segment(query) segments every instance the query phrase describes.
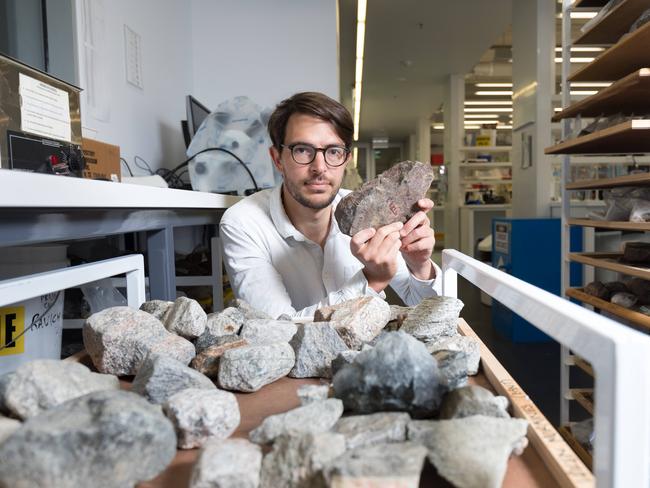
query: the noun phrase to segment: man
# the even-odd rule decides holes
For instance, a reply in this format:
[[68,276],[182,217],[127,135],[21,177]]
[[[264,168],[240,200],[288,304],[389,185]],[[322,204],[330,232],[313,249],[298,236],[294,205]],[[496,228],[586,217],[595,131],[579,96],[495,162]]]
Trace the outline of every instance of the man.
[[383,291],[389,284],[408,305],[415,305],[424,298],[436,295],[440,285],[440,270],[430,259],[435,241],[426,213],[434,204],[425,198],[417,203],[423,209],[404,224],[398,222],[376,229],[364,229],[351,238],[339,230],[334,214],[335,205],[350,191],[340,189],[345,167],[349,160],[353,134],[353,122],[348,110],[339,103],[320,93],[304,92],[295,95],[281,102],[270,117],[268,127],[272,143],[270,155],[276,168],[283,174],[283,184],[273,189],[261,191],[239,202],[225,212],[220,225],[226,267],[235,296],[275,317],[285,314],[295,317],[313,315],[315,309],[365,295],[385,296]]

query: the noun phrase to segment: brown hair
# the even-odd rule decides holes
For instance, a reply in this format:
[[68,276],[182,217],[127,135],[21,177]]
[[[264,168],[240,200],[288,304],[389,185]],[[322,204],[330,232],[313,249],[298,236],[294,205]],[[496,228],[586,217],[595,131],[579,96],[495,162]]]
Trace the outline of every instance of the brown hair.
[[352,146],[353,132],[353,122],[350,113],[342,104],[319,92],[300,92],[279,103],[271,115],[268,122],[268,130],[274,147],[279,150],[284,142],[287,124],[291,114],[300,113],[316,117],[332,124],[337,134],[348,148]]

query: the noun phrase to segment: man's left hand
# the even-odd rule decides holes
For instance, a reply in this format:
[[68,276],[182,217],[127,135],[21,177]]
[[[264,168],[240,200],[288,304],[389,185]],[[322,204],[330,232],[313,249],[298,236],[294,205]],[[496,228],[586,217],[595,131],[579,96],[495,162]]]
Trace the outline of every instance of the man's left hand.
[[417,202],[421,210],[412,216],[404,225],[400,232],[401,240],[402,244],[400,250],[412,274],[418,279],[427,280],[435,278],[435,270],[430,259],[432,254],[435,243],[434,232],[430,225],[430,221],[426,214],[434,205],[433,201],[425,198]]

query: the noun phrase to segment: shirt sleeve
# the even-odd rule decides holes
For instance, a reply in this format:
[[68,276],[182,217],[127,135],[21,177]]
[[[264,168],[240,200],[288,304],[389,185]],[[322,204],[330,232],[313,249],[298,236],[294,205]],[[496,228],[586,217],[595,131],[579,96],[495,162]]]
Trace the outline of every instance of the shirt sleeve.
[[407,306],[414,306],[420,303],[423,299],[442,294],[442,272],[439,266],[430,259],[435,271],[435,278],[430,280],[421,280],[411,274],[401,254],[398,257],[398,270],[390,285]]
[[225,267],[230,279],[231,286],[236,297],[244,300],[273,317],[277,317],[284,314],[293,317],[312,317],[317,309],[329,305],[333,305],[354,298],[365,295],[377,296],[385,298],[385,293],[377,294],[369,285],[361,269],[348,279],[340,289],[330,293],[319,302],[299,310],[294,308],[281,276],[273,265],[269,251],[239,227],[221,223],[220,228],[220,234],[223,250]]

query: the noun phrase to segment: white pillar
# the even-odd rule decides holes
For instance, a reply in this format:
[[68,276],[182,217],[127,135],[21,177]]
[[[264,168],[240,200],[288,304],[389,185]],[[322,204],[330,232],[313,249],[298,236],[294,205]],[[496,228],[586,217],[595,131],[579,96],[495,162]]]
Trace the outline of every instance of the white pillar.
[[552,193],[552,177],[551,158],[544,154],[544,149],[551,145],[551,126],[552,106],[551,99],[555,89],[554,77],[555,17],[556,2],[549,0],[518,0],[512,2],[513,8],[513,101],[513,149],[511,155],[513,166],[513,217],[520,218],[550,217],[550,197]]
[[461,200],[459,189],[460,174],[459,165],[462,160],[461,149],[464,126],[464,108],[465,88],[464,75],[450,75],[445,88],[444,109],[444,160],[446,169],[448,186],[444,212],[445,216],[445,248],[459,249],[460,242],[459,217],[459,207]]
[[418,120],[416,135],[416,160],[421,162],[428,163],[430,162],[431,152],[430,147],[431,143],[431,139],[430,135],[431,131],[431,121],[427,117],[423,117]]
[[414,134],[409,134],[408,141],[408,151],[407,158],[410,160],[417,160],[416,155],[416,134],[412,133]]

